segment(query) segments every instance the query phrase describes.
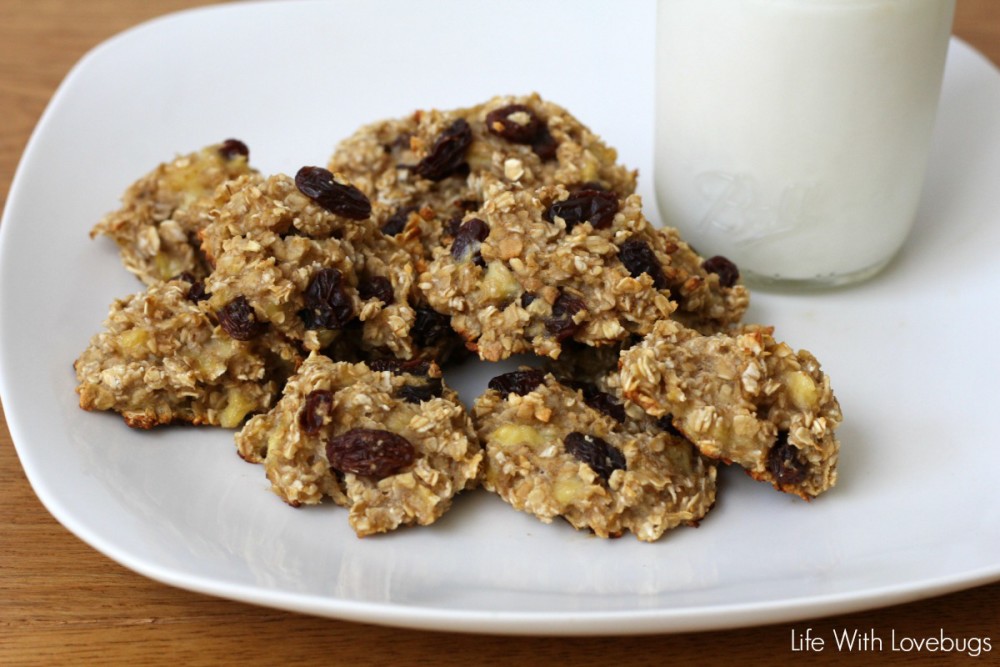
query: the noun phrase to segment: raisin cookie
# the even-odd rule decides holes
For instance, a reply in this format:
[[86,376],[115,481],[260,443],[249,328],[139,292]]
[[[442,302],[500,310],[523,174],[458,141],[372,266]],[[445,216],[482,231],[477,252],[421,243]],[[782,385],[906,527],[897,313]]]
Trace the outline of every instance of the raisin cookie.
[[651,333],[638,344],[621,352],[620,377],[622,393],[655,417],[668,418],[704,455],[743,466],[756,479],[770,482],[777,489],[809,499],[835,485],[839,443],[834,432],[842,419],[840,406],[818,361],[807,351],[794,352],[787,344],[775,340],[769,327],[746,327],[731,334],[702,335],[670,320],[658,322]]
[[484,177],[529,187],[559,183],[572,187],[589,183],[625,196],[635,190],[636,172],[618,164],[616,152],[564,109],[533,94],[525,96],[499,96],[474,107],[450,110],[419,110],[402,119],[390,119],[366,125],[338,145],[327,166],[355,184],[373,201],[375,219],[384,233],[398,237],[418,261],[429,260],[434,249],[451,237],[465,214],[481,206]]
[[366,350],[382,350],[386,356],[405,358],[419,356],[410,333],[418,317],[410,303],[416,275],[408,254],[373,226],[367,197],[323,168],[305,166],[294,177],[279,174],[260,181],[249,178],[238,179],[219,198],[215,216],[201,232],[202,248],[214,267],[205,280],[208,308],[220,313],[239,308],[252,327],[271,327],[315,350],[325,349],[346,333],[358,337],[357,345]]
[[120,413],[129,427],[146,428],[178,422],[237,428],[248,415],[270,409],[283,383],[299,360],[295,347],[273,332],[252,341],[238,341],[225,332],[192,301],[191,285],[181,279],[149,286],[148,290],[114,302],[105,324],[106,330],[92,338],[89,346],[74,363],[81,407],[86,410],[110,410]]
[[633,336],[646,335],[656,321],[673,316],[714,331],[739,320],[748,305],[747,291],[740,283],[721,283],[719,275],[704,268],[701,258],[676,236],[676,231],[655,229],[642,214],[640,198],[635,194],[622,199],[612,191],[589,188],[572,192],[560,185],[528,190],[496,182],[485,189],[486,199],[481,209],[463,220],[449,249],[438,249],[427,271],[420,276],[419,286],[434,310],[451,315],[453,327],[484,360],[496,361],[524,351],[557,359],[564,341],[571,340],[593,347],[613,346]]
[[443,384],[438,367],[429,363],[392,361],[349,364],[313,352],[287,384],[281,398],[270,412],[252,418],[235,438],[240,455],[250,462],[262,462],[274,493],[293,506],[320,503],[324,496],[349,509],[349,523],[360,537],[385,532],[407,524],[427,525],[435,521],[448,509],[455,494],[476,485],[483,456],[468,414],[453,391]]
[[202,279],[210,268],[201,253],[197,234],[209,222],[214,192],[217,188],[236,178],[256,175],[248,163],[249,152],[245,144],[234,138],[162,164],[130,186],[122,197],[122,207],[104,217],[91,231],[91,237],[102,235],[109,236],[118,244],[124,266],[146,284],[169,280],[184,273]]
[[552,375],[536,369],[522,369],[493,378],[489,389],[474,405],[473,418],[486,453],[483,485],[517,509],[533,515],[547,523],[560,516],[577,528],[587,528],[600,537],[615,537],[627,530],[643,541],[656,541],[667,530],[682,524],[696,524],[715,503],[715,466],[701,457],[690,443],[662,429],[630,429],[621,405],[607,395],[598,398],[556,381]]

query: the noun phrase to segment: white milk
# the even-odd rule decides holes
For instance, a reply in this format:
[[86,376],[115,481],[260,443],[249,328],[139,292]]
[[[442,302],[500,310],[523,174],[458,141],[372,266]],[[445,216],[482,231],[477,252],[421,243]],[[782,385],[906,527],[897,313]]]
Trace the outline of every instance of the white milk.
[[657,200],[663,224],[674,226],[704,257],[721,254],[734,261],[751,282],[797,282],[805,284],[842,284],[874,275],[896,253],[909,232],[920,197],[954,9],[954,0],[658,0],[657,90],[655,176]]

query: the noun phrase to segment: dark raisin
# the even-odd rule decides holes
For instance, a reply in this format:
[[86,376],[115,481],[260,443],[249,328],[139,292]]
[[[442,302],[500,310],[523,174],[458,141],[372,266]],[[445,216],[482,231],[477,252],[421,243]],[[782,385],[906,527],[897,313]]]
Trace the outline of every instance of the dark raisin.
[[266,327],[266,322],[261,322],[257,320],[256,314],[253,308],[244,296],[238,296],[226,304],[216,312],[221,327],[234,339],[242,341],[249,341],[262,333]]
[[611,394],[604,392],[598,392],[585,400],[586,404],[590,407],[614,419],[620,423],[625,423],[627,416],[625,407],[614,398]]
[[778,434],[778,438],[768,454],[767,464],[768,471],[780,486],[800,484],[807,477],[809,466],[808,462],[803,461],[799,456],[799,450],[788,441],[789,432],[781,430]]
[[651,277],[655,288],[662,289],[667,287],[667,281],[662,268],[654,252],[645,241],[636,237],[631,237],[622,244],[619,250],[619,258],[632,276],[637,278],[644,273]]
[[529,292],[525,292],[521,294],[520,303],[523,308],[527,308],[531,303],[535,301],[537,297],[535,294]]
[[539,386],[544,383],[546,374],[543,370],[529,369],[510,372],[493,377],[488,384],[488,388],[497,391],[505,397],[511,393],[523,396],[529,393]]
[[[535,113],[527,106],[519,104],[511,104],[488,113],[486,117],[486,126],[489,132],[514,143],[523,144],[533,144],[540,130],[542,123]],[[525,122],[521,123],[511,119],[516,113],[525,116]]]
[[586,405],[599,412],[611,417],[620,423],[624,423],[627,417],[625,407],[611,394],[601,391],[595,386],[586,382],[568,381],[563,383],[581,392]]
[[604,190],[587,189],[577,191],[564,200],[554,202],[544,211],[543,219],[552,222],[557,216],[565,221],[567,231],[579,224],[589,221],[594,229],[603,229],[609,227],[619,209],[619,201],[616,194]]
[[237,139],[230,138],[224,141],[219,147],[219,152],[222,157],[227,160],[231,160],[239,156],[247,158],[249,155],[249,149],[245,143]]
[[334,268],[324,268],[314,273],[304,294],[305,308],[298,313],[307,329],[340,329],[354,318],[354,309],[350,296],[343,285],[341,272]]
[[454,174],[460,174],[467,171],[468,167],[465,161],[465,154],[473,139],[472,131],[468,123],[463,119],[458,119],[440,134],[432,146],[430,152],[412,169],[417,175],[432,181],[440,181]]
[[332,468],[339,471],[379,479],[395,474],[413,463],[416,457],[415,447],[405,438],[389,431],[374,429],[356,428],[328,440],[326,446],[327,457]]
[[555,139],[550,132],[547,125],[542,125],[531,145],[534,153],[543,161],[548,161],[556,158],[558,145]]
[[371,213],[371,204],[368,198],[355,186],[335,181],[332,173],[325,168],[312,166],[301,167],[295,177],[296,186],[301,192],[327,211],[350,219],[361,220],[368,218]]
[[376,276],[367,280],[362,280],[359,284],[358,288],[359,296],[362,300],[377,299],[388,305],[395,301],[394,291],[390,279],[383,276]]
[[598,437],[577,432],[572,432],[564,440],[565,451],[584,463],[590,466],[598,476],[607,481],[614,471],[626,468],[626,460],[622,452],[604,440]]
[[656,423],[659,428],[674,436],[685,438],[684,434],[679,429],[674,426],[672,415],[668,414],[657,419]]
[[410,332],[413,340],[419,347],[430,347],[450,333],[450,317],[437,312],[430,308],[418,305],[415,309],[415,320]]
[[197,303],[208,299],[211,295],[210,293],[206,292],[204,283],[200,281],[194,281],[191,285],[186,294],[186,298],[192,302]]
[[479,248],[481,242],[485,240],[489,233],[489,227],[484,221],[477,218],[472,218],[462,223],[458,229],[451,248],[451,255],[455,260],[460,261],[470,256],[473,262],[480,266],[485,266],[485,262],[482,258]]
[[195,278],[190,272],[185,271],[174,277],[173,280],[181,280],[189,283],[190,286],[185,296],[190,301],[196,303],[208,299],[211,295],[205,291],[204,283]]
[[381,231],[387,235],[394,236],[402,232],[409,218],[410,214],[418,210],[418,206],[405,206],[397,209],[386,221],[381,227]]
[[722,256],[714,256],[704,261],[702,267],[706,272],[718,274],[721,287],[728,288],[734,286],[739,279],[740,276],[738,268],[732,261]]
[[315,435],[327,421],[330,416],[333,400],[333,392],[326,390],[314,390],[307,395],[304,405],[299,414],[299,424],[302,431],[310,435]]
[[424,384],[404,385],[397,390],[396,396],[409,403],[420,403],[442,395],[443,389],[443,384],[440,378],[429,378]]
[[430,362],[425,360],[417,359],[410,360],[388,359],[378,359],[367,362],[368,367],[373,371],[378,372],[387,371],[394,374],[398,374],[402,373],[425,376],[429,373],[430,367]]
[[552,316],[544,322],[548,332],[554,336],[558,341],[562,341],[574,335],[583,324],[574,321],[574,317],[578,312],[586,309],[586,305],[581,298],[562,291],[552,307]]

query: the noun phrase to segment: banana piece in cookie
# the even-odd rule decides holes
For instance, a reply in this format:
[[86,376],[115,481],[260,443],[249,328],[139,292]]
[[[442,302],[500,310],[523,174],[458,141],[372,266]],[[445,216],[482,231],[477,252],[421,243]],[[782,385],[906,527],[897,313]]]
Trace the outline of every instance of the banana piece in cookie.
[[609,395],[598,396],[558,382],[552,375],[537,369],[522,369],[493,378],[488,391],[474,404],[473,418],[486,453],[483,487],[496,493],[516,509],[533,515],[547,523],[560,516],[579,529],[588,529],[600,537],[616,537],[629,530],[641,541],[655,541],[674,526],[698,524],[715,502],[715,466],[700,455],[689,442],[665,430],[654,428],[632,428],[622,405]]
[[119,412],[129,426],[145,429],[172,423],[207,424],[237,429],[248,416],[271,408],[285,380],[300,360],[295,346],[275,332],[266,332],[252,340],[236,340],[199,307],[197,287],[181,279],[152,285],[145,291],[114,302],[105,324],[105,331],[93,337],[88,347],[74,363],[82,409]]
[[831,488],[836,482],[839,445],[835,430],[843,418],[828,378],[813,355],[804,350],[797,351],[773,338],[771,328],[748,326],[731,333],[704,335],[668,320],[659,322],[641,342],[623,351],[620,358],[620,381],[623,394],[653,416],[667,419],[706,456],[741,465],[756,479],[771,483],[777,489],[809,499]]
[[184,273],[200,279],[207,275],[209,266],[200,249],[199,232],[211,219],[214,192],[239,177],[259,178],[248,162],[249,151],[242,141],[231,139],[161,164],[130,186],[123,195],[121,208],[105,216],[90,232],[91,238],[101,235],[110,237],[118,244],[124,266],[146,284],[169,280]]

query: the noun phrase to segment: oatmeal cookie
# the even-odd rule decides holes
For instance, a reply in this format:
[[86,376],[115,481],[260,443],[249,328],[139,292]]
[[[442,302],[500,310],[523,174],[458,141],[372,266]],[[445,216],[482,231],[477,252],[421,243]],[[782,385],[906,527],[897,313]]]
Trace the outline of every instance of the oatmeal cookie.
[[251,342],[241,342],[224,333],[188,296],[192,285],[180,279],[152,285],[146,291],[114,302],[103,332],[93,337],[89,346],[74,363],[81,408],[88,410],[110,410],[120,413],[129,427],[144,428],[179,422],[237,428],[247,416],[270,408],[284,381],[299,360],[295,348],[274,332]]
[[462,222],[449,249],[438,249],[427,271],[421,275],[419,286],[434,309],[452,316],[452,326],[483,359],[495,361],[523,352],[558,358],[564,341],[571,340],[594,347],[613,346],[633,336],[646,335],[655,321],[673,316],[714,330],[739,320],[747,305],[746,290],[739,284],[722,285],[718,275],[703,269],[701,259],[670,230],[655,230],[642,214],[640,198],[635,194],[620,200],[614,192],[590,188],[571,192],[562,186],[545,186],[532,190],[512,188],[498,182],[486,188],[484,206]]
[[743,466],[756,479],[772,483],[776,489],[809,499],[835,485],[839,443],[834,433],[842,418],[839,404],[833,393],[828,376],[822,372],[818,361],[808,351],[793,351],[786,343],[775,341],[770,327],[746,327],[731,334],[702,335],[673,321],[660,321],[642,342],[622,352],[620,361],[621,392],[655,417],[667,418],[707,456]]
[[617,152],[561,107],[532,94],[525,96],[499,96],[474,107],[451,110],[419,110],[404,118],[385,120],[364,126],[338,145],[327,166],[355,184],[373,201],[373,215],[384,233],[398,237],[419,262],[430,259],[433,250],[451,237],[465,213],[480,208],[484,177],[529,187],[559,183],[569,186],[594,185],[625,196],[635,190],[636,172],[617,164]]
[[529,513],[547,523],[559,515],[576,528],[587,528],[600,537],[615,537],[627,530],[643,541],[656,541],[667,530],[682,524],[696,524],[715,503],[715,465],[702,458],[687,440],[661,429],[648,429],[630,425],[621,404],[606,395],[600,397],[562,384],[538,369],[523,369],[493,378],[489,390],[474,403],[473,418],[486,453],[483,485],[519,510]]
[[146,284],[169,280],[184,273],[203,279],[209,267],[201,253],[197,234],[209,220],[214,190],[237,177],[255,177],[256,172],[248,165],[248,149],[241,141],[230,139],[162,164],[130,186],[122,197],[122,207],[104,217],[91,231],[90,236],[107,235],[117,243],[124,266]]
[[206,307],[219,313],[241,298],[250,306],[253,321],[271,326],[311,350],[325,349],[343,335],[355,336],[362,350],[382,350],[387,356],[410,358],[426,352],[415,347],[412,330],[419,318],[411,303],[416,273],[408,254],[373,226],[366,196],[321,168],[305,167],[294,178],[278,174],[261,181],[250,178],[237,179],[219,198],[217,213],[201,233],[202,247],[214,266],[204,285],[209,295]]
[[353,364],[335,361],[314,352],[288,382],[280,400],[270,412],[252,418],[235,438],[240,455],[248,461],[262,462],[274,492],[290,505],[318,504],[325,496],[350,509],[348,520],[359,537],[389,531],[406,524],[430,525],[449,508],[454,495],[477,484],[482,453],[469,416],[454,392],[443,383],[437,365],[416,361],[390,361]]

